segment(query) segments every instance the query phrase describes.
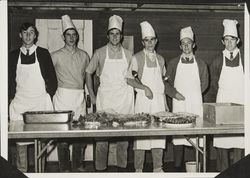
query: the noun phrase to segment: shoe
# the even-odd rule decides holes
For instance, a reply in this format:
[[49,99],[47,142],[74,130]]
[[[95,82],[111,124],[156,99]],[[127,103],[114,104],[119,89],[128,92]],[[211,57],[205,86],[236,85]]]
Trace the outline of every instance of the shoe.
[[158,172],[159,173],[164,172],[162,168],[155,168],[157,169],[153,169],[153,172]]
[[119,172],[118,169],[118,167],[116,166],[108,166],[107,171],[108,172]]
[[95,168],[95,172],[109,172],[107,168],[103,169],[100,170],[96,169]]
[[175,171],[173,172],[186,172],[185,169],[184,169],[181,167],[174,167],[174,169]]
[[82,166],[77,168],[72,169],[72,172],[87,172],[87,170],[83,167]]
[[135,172],[140,173],[142,173],[142,169],[136,169]]
[[127,169],[128,168],[117,167],[118,172],[128,172]]

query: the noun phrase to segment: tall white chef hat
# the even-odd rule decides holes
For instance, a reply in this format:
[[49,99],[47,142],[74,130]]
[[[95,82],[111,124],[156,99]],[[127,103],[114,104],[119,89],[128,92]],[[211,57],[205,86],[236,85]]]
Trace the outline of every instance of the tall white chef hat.
[[185,38],[189,38],[194,41],[194,34],[191,27],[189,25],[188,27],[182,28],[180,32],[180,41]]
[[150,37],[148,36],[152,37],[156,37],[155,32],[153,28],[149,22],[145,21],[144,21],[140,23],[141,28],[142,38],[143,39],[146,37]]
[[114,15],[109,18],[109,23],[108,30],[115,28],[120,30],[121,32],[122,30],[122,25],[123,21],[121,17],[116,15]]
[[223,37],[228,36],[226,35],[237,37],[238,39],[237,26],[238,22],[239,21],[235,20],[224,19],[223,22],[224,28],[224,32]]
[[68,29],[71,28],[72,28],[76,29],[72,21],[68,15],[63,15],[62,18],[62,30],[63,32]]

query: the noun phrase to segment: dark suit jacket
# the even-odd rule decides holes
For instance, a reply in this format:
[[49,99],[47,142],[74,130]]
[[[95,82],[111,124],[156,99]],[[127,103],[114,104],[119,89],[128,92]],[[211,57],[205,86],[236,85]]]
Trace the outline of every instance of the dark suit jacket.
[[[50,54],[48,50],[40,47],[37,47],[36,51],[39,64],[41,71],[42,76],[45,82],[46,90],[52,98],[56,91],[57,87],[57,79],[55,71]],[[8,58],[8,90],[9,100],[13,99],[15,97],[16,89],[16,72],[18,59],[20,51],[20,49],[17,49],[10,52]]]
[[[220,77],[221,72],[223,63],[223,56],[221,51],[218,55],[217,53],[213,58],[213,61],[210,66],[210,71],[211,83],[210,88],[208,92],[208,95],[210,99],[209,102],[216,102],[216,98],[218,90],[218,84]],[[241,55],[241,60],[244,70],[244,55]],[[233,88],[233,83],[232,86]]]

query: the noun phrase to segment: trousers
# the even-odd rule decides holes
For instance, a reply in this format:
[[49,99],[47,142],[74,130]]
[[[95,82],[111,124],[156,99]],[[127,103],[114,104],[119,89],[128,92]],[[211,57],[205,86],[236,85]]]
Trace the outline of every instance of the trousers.
[[[82,165],[83,154],[86,148],[87,144],[76,140],[75,139],[73,140],[61,140],[57,142],[58,155],[59,167],[60,172],[69,171],[72,169],[76,169],[81,167]],[[72,144],[72,165],[71,167],[70,160],[70,154],[69,145]]]
[[[109,141],[107,140],[98,140],[96,141],[95,150],[95,166],[97,171],[105,170],[107,167],[108,157],[109,145]],[[116,141],[117,147],[117,166],[121,168],[126,168],[127,166],[127,157],[128,141],[123,141],[125,140],[120,141],[118,140]]]
[[230,163],[230,152],[232,155],[232,164],[233,164],[240,160],[244,155],[244,151],[243,149],[235,148],[231,149],[233,150],[221,148],[216,148],[216,167],[217,171],[223,171],[228,168],[231,164]]
[[173,149],[174,151],[174,163],[175,167],[181,167],[184,162],[187,161],[194,161],[195,159],[195,149],[191,147],[182,145],[174,145]]
[[[153,169],[155,169],[162,168],[163,162],[163,149],[161,148],[155,148],[151,149],[151,150],[153,161]],[[139,169],[142,170],[144,165],[145,155],[145,150],[134,150],[134,165],[135,169]]]

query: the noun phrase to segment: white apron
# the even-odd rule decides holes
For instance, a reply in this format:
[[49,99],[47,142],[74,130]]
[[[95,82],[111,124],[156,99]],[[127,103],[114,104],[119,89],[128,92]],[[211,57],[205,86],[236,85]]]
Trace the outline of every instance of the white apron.
[[[239,66],[237,67],[229,67],[225,65],[225,56],[223,52],[223,63],[219,81],[218,83],[219,85],[216,102],[221,103],[229,103],[227,102],[241,104],[245,105],[244,104],[244,73],[242,64],[241,59],[241,55],[239,55],[240,57],[239,61]],[[225,136],[227,135],[221,136],[218,135],[214,136],[214,146],[216,147],[229,149],[230,148],[244,148],[244,136]]]
[[[146,56],[145,54],[145,62],[142,75],[141,82],[145,85],[149,87],[153,93],[153,99],[151,100],[146,97],[145,94],[144,90],[137,89],[137,93],[135,105],[135,113],[142,113],[140,112],[149,113],[153,113],[163,111],[165,111],[166,105],[166,100],[164,92],[164,84],[162,80],[162,75],[160,67],[157,58],[156,61],[157,66],[155,67],[148,67],[146,63],[147,63]],[[164,149],[166,144],[165,143],[165,136],[156,136],[158,137],[154,137],[150,138],[148,137],[145,139],[140,137],[134,140],[134,149],[151,150],[149,149],[156,148],[160,148]]]
[[81,114],[83,117],[86,113],[86,105],[84,95],[84,90],[78,89],[69,89],[58,87],[58,88],[53,98],[53,102],[55,110],[72,110],[74,113],[73,120],[78,120]]
[[[198,66],[195,57],[193,57],[195,62],[186,64],[181,62],[181,56],[179,62],[177,66],[175,79],[174,84],[174,86],[177,90],[179,92],[185,97],[185,100],[181,101],[179,101],[173,98],[173,112],[186,112],[196,114],[200,116],[201,117],[203,117],[203,108],[202,97],[200,80]],[[181,136],[174,136],[173,143],[175,145],[184,145],[191,146],[191,145],[186,139]],[[203,144],[203,142],[201,138],[200,138],[199,142],[201,147]],[[194,138],[190,139],[195,143],[195,139]]]
[[[17,83],[15,96],[11,103],[9,107],[10,119],[13,120],[23,120],[22,112],[23,113],[27,111],[38,111],[53,110],[53,105],[50,97],[45,88],[45,82],[41,74],[39,63],[37,58],[36,51],[35,52],[35,63],[26,65],[25,64],[21,64],[21,59],[20,55],[21,53],[21,49],[20,51],[17,64],[16,77],[16,83]],[[17,142],[17,144],[22,145],[32,144],[34,142]]]
[[132,87],[128,85],[125,77],[127,72],[128,66],[127,60],[122,47],[121,51],[122,49],[122,59],[110,59],[109,57],[108,50],[108,46],[106,49],[106,56],[104,65],[100,78],[100,85],[98,89],[96,101],[96,106],[98,111],[105,111],[112,110],[119,113],[124,114],[133,114],[134,112],[134,92]]
[[21,56],[20,58],[21,51],[20,51],[17,65],[16,78],[16,83],[17,83],[15,96],[10,105],[9,109],[10,115],[10,119],[13,120],[23,120],[22,113],[26,112],[27,111],[38,111],[53,110],[53,105],[50,97],[45,88],[45,82],[41,74],[39,63],[37,58],[36,51],[35,52],[35,56],[36,60],[34,64],[21,64]]

